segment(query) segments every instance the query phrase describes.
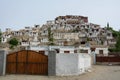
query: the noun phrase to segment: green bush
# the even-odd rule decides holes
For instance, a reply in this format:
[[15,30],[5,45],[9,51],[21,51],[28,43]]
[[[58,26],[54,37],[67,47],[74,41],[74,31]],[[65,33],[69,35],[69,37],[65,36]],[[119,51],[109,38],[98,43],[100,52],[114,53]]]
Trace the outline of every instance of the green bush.
[[8,43],[10,44],[10,49],[13,49],[15,45],[16,47],[19,43],[19,41],[15,38],[11,38],[13,39],[10,39]]

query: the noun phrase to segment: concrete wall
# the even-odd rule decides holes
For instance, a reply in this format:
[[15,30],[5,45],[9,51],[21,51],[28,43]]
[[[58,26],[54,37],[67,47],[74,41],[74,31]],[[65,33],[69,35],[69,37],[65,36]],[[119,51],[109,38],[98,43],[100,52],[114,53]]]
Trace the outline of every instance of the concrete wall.
[[45,51],[45,55],[48,55],[48,48],[49,50],[48,46],[31,46],[30,45],[29,50],[40,51]]
[[73,47],[75,46],[31,46],[30,45],[29,50],[42,51],[42,50],[45,51],[45,55],[48,55],[48,50],[52,50],[59,49],[59,53],[64,53],[64,51],[70,51],[70,53],[74,53],[75,48]]
[[5,75],[6,62],[6,56],[7,52],[3,50],[0,50],[0,75]]
[[48,75],[51,76],[55,76],[56,74],[56,52],[54,51],[49,51],[48,58]]
[[79,49],[82,50],[88,50],[88,54],[91,54],[91,50],[90,47],[83,47],[79,46]]
[[66,48],[60,48],[60,53],[64,53],[64,51],[70,51],[70,53],[74,53],[75,48],[68,48],[64,47]]
[[67,75],[77,75],[79,71],[78,70],[78,55],[76,54],[56,54],[56,75],[59,75],[57,76],[62,75],[60,76]]
[[85,71],[89,70],[90,67],[91,69],[92,60],[91,62],[92,58],[91,60],[91,55],[89,54],[82,54],[82,55],[84,59],[84,67]]
[[103,54],[106,56],[108,56],[108,48],[96,48],[95,53],[98,54],[99,54],[99,50],[103,50]]
[[78,53],[74,54],[56,54],[56,52],[52,51],[54,52],[50,52],[48,55],[48,66],[49,64],[48,69],[48,75],[53,76],[58,75],[56,76],[61,76],[74,75],[78,75],[83,73],[90,68],[91,68],[91,59],[90,55],[86,54],[82,54]]
[[91,62],[92,64],[96,64],[96,54],[93,50],[91,53]]
[[[99,50],[103,50],[103,54],[106,56],[108,56],[108,48],[107,47],[105,48],[100,48],[96,47],[95,52],[96,54],[100,54],[99,51]],[[88,50],[88,54],[91,54],[91,50],[90,47],[83,47],[79,46],[78,50],[82,50],[80,49],[84,50]]]

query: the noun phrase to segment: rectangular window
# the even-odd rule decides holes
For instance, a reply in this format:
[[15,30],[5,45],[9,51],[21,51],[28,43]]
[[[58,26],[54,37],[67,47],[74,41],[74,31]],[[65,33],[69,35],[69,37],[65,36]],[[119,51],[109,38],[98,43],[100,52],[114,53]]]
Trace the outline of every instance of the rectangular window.
[[88,53],[88,50],[84,50],[82,49],[81,48],[80,53]]
[[99,50],[99,54],[102,54],[103,56],[103,50]]
[[82,40],[81,44],[85,44],[87,42],[83,41]]
[[110,36],[110,33],[106,34],[109,36]]
[[45,54],[45,51],[39,51],[40,54]]
[[70,53],[70,51],[64,51],[64,53]]
[[74,53],[77,53],[77,50],[74,50]]

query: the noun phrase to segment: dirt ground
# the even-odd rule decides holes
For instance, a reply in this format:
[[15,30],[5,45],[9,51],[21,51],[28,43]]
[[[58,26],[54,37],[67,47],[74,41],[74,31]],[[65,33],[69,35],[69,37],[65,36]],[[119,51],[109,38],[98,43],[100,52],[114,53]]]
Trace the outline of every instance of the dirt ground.
[[57,76],[48,76],[34,75],[12,75],[0,76],[0,80],[120,80],[120,66],[115,66],[101,65],[95,65],[94,67],[93,65],[92,72],[90,72],[77,76],[63,76],[65,77]]

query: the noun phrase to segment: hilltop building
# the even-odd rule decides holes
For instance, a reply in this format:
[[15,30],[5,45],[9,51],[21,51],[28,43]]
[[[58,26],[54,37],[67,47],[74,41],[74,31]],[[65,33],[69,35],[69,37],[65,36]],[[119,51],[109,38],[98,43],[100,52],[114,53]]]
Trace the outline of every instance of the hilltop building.
[[88,17],[73,15],[67,15],[65,16],[59,16],[54,19],[55,20],[50,20],[46,22],[46,23],[41,26],[40,25],[36,25],[32,27],[25,27],[25,29],[23,29],[16,31],[12,31],[11,29],[7,28],[5,32],[3,33],[2,38],[2,43],[7,43],[7,42],[10,38],[15,37],[20,40],[20,46],[28,47],[31,46],[44,46],[48,45],[49,41],[48,36],[48,28],[51,28],[51,33],[53,33],[54,43],[54,45],[59,46],[87,46],[89,47],[95,45],[101,45],[110,47],[114,47],[114,46],[116,43],[116,41],[113,36],[111,31],[106,28],[101,28],[101,26],[100,25],[88,22]]

